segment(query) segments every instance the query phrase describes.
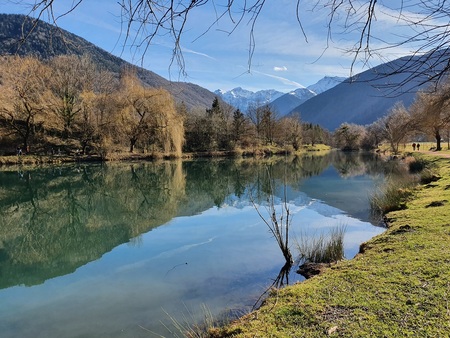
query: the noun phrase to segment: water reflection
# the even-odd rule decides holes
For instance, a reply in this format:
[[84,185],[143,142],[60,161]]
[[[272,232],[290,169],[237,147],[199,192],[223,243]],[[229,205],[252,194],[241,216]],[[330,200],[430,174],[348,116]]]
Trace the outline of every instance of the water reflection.
[[365,222],[369,219],[367,195],[387,171],[380,160],[363,154],[346,154],[337,152],[318,157],[309,156],[258,160],[253,159],[178,161],[151,163],[125,163],[86,165],[71,165],[30,170],[7,170],[0,173],[0,329],[5,337],[50,336],[149,336],[140,326],[162,334],[167,333],[164,322],[168,313],[175,316],[180,307],[200,308],[199,304],[206,304],[214,314],[252,306],[270,285],[280,286],[299,278],[280,268],[284,264],[282,255],[249,200],[249,191],[256,191],[262,205],[270,188],[270,179],[276,181],[275,200],[281,205],[286,184],[288,205],[293,216],[293,235],[328,229],[344,222],[347,226],[346,243],[348,259],[356,253],[360,242],[382,231]]
[[[289,188],[289,199],[293,199],[302,191],[311,197],[320,199],[360,218],[367,218],[367,203],[362,199],[354,199],[355,194],[368,194],[355,189],[345,189],[346,182],[335,183],[334,177],[338,172],[341,177],[362,176],[366,173],[377,175],[384,170],[380,161],[372,155],[369,162],[364,154],[348,154],[336,152],[320,157],[311,156],[284,158],[274,158],[267,160],[226,160],[120,164],[107,164],[66,166],[15,172],[11,171],[0,172],[0,289],[15,285],[37,285],[48,279],[73,272],[79,267],[100,257],[122,243],[130,242],[139,246],[139,235],[168,222],[175,216],[187,216],[197,214],[212,207],[245,200],[249,185],[256,189],[260,197],[270,191],[269,175],[282,185],[285,181]],[[307,181],[311,176],[317,179]],[[363,181],[368,180],[365,175]]]
[[289,263],[285,263],[282,267],[278,273],[278,275],[274,278],[272,283],[268,286],[264,292],[263,291],[252,307],[252,311],[259,308],[269,293],[275,289],[279,289],[284,287],[285,286],[289,285],[289,278],[292,268],[293,270],[293,265]]
[[0,273],[0,288],[21,284],[30,285],[39,284],[50,278],[72,272],[77,268],[100,257],[106,252],[140,234],[167,222],[176,215],[178,201],[184,198],[184,177],[180,163],[156,165],[134,165],[108,166],[104,165],[42,169],[27,172],[21,177],[15,178],[11,172],[1,172],[0,225],[1,252]]

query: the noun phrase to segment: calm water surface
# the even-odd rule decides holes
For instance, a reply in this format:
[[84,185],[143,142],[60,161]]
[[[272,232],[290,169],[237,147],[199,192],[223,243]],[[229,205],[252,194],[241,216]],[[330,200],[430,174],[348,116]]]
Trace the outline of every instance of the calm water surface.
[[[288,206],[293,216],[291,237],[313,236],[330,231],[333,227],[346,225],[345,256],[350,259],[356,254],[360,243],[382,232],[383,228],[375,226],[371,223],[367,196],[383,178],[386,170],[382,162],[369,155],[336,153],[327,156],[262,160],[233,160],[75,165],[30,170],[18,169],[0,172],[0,337],[152,337],[180,335],[173,324],[199,321],[204,315],[206,307],[215,317],[227,316],[251,309],[259,297],[273,282],[284,262],[282,255],[250,200],[251,195],[264,215],[266,195],[270,190],[270,177],[276,182],[275,200],[280,208],[286,184]],[[302,279],[293,268],[289,276],[289,284]],[[291,250],[296,253],[294,239]]]

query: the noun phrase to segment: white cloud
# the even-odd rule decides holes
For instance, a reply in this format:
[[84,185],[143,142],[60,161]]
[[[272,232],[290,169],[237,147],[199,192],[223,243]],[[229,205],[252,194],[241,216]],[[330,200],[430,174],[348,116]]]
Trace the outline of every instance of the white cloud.
[[286,71],[288,70],[286,66],[280,66],[282,67],[276,66],[274,66],[273,69],[274,71],[279,72]]

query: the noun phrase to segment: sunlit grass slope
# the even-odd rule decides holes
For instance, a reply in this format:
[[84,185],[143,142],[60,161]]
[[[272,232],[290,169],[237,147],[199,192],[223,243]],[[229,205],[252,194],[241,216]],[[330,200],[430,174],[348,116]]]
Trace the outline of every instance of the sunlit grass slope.
[[387,231],[362,245],[360,254],[356,258],[338,263],[321,275],[273,293],[259,310],[249,314],[233,324],[223,329],[211,330],[211,336],[264,337],[322,337],[326,336],[347,337],[448,337],[450,330],[450,159],[429,157],[437,164],[441,178],[437,181],[420,187],[414,194],[414,198],[407,203],[405,210],[392,212],[387,215],[390,226]]

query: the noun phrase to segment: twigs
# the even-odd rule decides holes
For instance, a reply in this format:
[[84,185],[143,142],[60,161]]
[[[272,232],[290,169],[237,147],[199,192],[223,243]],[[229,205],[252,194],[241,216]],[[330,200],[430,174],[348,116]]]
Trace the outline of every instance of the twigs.
[[273,181],[268,167],[266,167],[268,179],[269,187],[266,210],[269,217],[265,217],[260,211],[260,207],[256,205],[255,200],[251,194],[250,199],[255,209],[260,217],[267,226],[270,232],[273,236],[282,252],[287,264],[292,265],[293,263],[293,258],[289,246],[289,228],[291,221],[291,217],[287,201],[286,184],[284,184],[284,200],[281,212],[277,212],[275,202]]

